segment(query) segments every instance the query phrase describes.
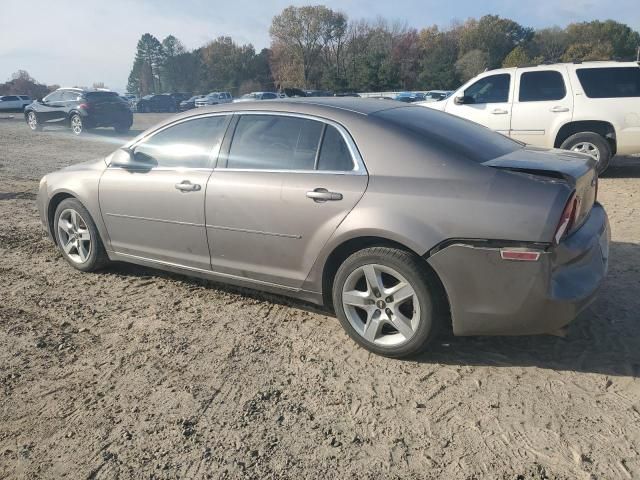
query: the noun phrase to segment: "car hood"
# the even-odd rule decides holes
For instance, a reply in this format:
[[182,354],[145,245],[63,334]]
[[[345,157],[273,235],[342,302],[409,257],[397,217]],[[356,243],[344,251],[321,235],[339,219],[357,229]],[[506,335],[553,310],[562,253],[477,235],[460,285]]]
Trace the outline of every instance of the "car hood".
[[107,164],[107,157],[99,157],[91,160],[71,165],[61,169],[60,171],[66,172],[77,171],[103,170]]

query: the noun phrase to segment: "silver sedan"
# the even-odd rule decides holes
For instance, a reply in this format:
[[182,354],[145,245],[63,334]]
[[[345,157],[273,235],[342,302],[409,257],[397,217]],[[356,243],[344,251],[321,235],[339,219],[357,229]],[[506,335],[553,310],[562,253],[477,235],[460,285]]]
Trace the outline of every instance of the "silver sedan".
[[226,104],[177,115],[147,131],[107,157],[69,167],[42,178],[38,200],[43,225],[70,265],[85,272],[102,268],[110,261],[124,261],[295,297],[320,304],[334,312],[349,335],[362,346],[383,356],[402,357],[423,351],[440,330],[449,326],[456,335],[491,334],[542,334],[561,329],[592,301],[606,274],[610,232],[605,211],[597,201],[597,177],[594,159],[577,153],[529,148],[480,126],[434,110],[392,102],[350,98],[326,98]]

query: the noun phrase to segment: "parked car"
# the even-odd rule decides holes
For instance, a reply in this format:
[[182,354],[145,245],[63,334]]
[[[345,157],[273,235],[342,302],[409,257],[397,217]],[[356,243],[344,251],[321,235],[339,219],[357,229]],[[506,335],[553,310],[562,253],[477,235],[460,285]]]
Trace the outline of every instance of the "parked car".
[[204,97],[196,100],[195,103],[196,107],[201,107],[218,104],[231,103],[233,99],[232,95],[228,92],[212,92]]
[[191,93],[181,92],[173,92],[175,93],[171,93],[167,94],[169,95],[174,99],[176,106],[178,110],[181,102],[189,99],[192,95]]
[[128,104],[115,92],[92,89],[70,88],[61,88],[47,95],[44,99],[32,103],[24,109],[25,120],[32,131],[41,130],[46,124],[63,124],[69,126],[74,134],[79,135],[87,129],[99,127],[113,127],[119,134],[128,132],[133,122],[133,116]]
[[450,325],[456,335],[553,333],[568,323],[593,300],[606,274],[610,235],[606,213],[597,200],[596,160],[580,153],[530,148],[478,125],[435,110],[370,99],[328,98],[236,103],[182,114],[157,125],[105,158],[68,167],[41,179],[37,202],[43,224],[70,265],[82,271],[95,271],[110,261],[125,261],[301,298],[334,309],[342,325],[356,342],[375,353],[401,358],[424,350],[440,329]]
[[333,93],[329,91],[321,90],[305,90],[305,96],[308,97],[329,97],[333,96]]
[[136,111],[141,113],[158,112],[167,112],[172,113],[177,111],[175,100],[170,95],[164,94],[153,94],[142,97],[136,104]]
[[358,93],[354,92],[337,92],[339,93],[335,93],[334,96],[339,97],[360,97],[360,95]]
[[274,92],[252,92],[243,95],[239,98],[234,100],[234,102],[254,101],[259,100],[268,100],[275,99],[279,98],[278,94]]
[[401,92],[395,96],[395,100],[400,101],[406,103],[412,103],[425,100],[425,95],[420,92]]
[[0,111],[22,111],[28,105],[32,103],[31,97],[24,95],[7,95],[3,96],[0,96]]
[[542,65],[535,67],[502,69],[484,72],[465,84],[443,102],[424,103],[426,107],[435,108],[474,121],[513,138],[535,146],[560,148],[590,154],[598,161],[598,171],[602,172],[608,167],[611,157],[616,154],[627,155],[640,153],[640,66],[634,62],[586,62],[573,64]]
[[206,96],[202,95],[195,95],[179,103],[179,110],[182,111],[186,111],[192,109],[196,107],[195,103],[197,99],[203,98]]
[[454,91],[440,90],[432,90],[425,93],[424,101],[427,102],[441,101],[449,97]]

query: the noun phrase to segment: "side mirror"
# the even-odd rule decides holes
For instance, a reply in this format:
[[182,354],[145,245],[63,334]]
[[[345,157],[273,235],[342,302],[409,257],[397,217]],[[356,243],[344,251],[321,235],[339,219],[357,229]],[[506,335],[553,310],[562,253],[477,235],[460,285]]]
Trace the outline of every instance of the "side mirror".
[[474,103],[474,102],[473,98],[468,96],[462,95],[463,96],[458,96],[454,98],[454,103],[457,105],[471,104]]
[[110,166],[123,168],[130,170],[149,170],[154,167],[153,162],[142,160],[136,156],[132,150],[123,147],[117,150],[112,154]]

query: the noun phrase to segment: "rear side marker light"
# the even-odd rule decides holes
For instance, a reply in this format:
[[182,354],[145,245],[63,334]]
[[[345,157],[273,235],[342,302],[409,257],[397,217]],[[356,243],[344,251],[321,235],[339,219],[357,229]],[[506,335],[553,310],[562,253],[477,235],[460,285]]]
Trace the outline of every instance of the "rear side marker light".
[[501,259],[505,260],[518,261],[532,261],[534,262],[539,260],[541,253],[538,251],[534,251],[519,249],[512,249],[504,248],[500,250]]

